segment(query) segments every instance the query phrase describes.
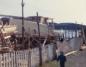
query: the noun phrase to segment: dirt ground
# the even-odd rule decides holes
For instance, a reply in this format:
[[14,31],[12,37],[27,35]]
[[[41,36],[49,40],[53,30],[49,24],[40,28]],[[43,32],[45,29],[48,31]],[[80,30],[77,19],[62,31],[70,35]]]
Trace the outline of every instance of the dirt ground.
[[[67,61],[65,67],[86,67],[86,49],[82,51],[78,51],[78,52],[71,55],[67,56]],[[42,67],[59,67],[59,62],[55,61],[51,61],[53,62],[49,62],[45,64],[44,63]]]

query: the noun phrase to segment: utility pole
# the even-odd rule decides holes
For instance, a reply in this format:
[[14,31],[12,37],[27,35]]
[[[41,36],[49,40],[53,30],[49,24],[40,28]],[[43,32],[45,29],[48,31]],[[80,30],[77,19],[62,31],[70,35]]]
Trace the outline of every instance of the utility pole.
[[52,25],[53,31],[54,29],[54,23],[53,19],[51,19]]
[[42,49],[40,41],[40,27],[39,22],[38,11],[37,14],[37,20],[38,30],[39,42],[39,66],[42,66]]
[[22,43],[24,39],[24,1],[22,0],[21,7],[22,5]]

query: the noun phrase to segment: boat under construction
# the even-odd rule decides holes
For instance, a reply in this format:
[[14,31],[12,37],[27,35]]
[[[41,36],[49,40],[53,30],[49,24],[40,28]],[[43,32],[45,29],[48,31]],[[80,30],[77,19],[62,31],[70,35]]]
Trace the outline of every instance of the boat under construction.
[[[4,16],[6,17],[2,17],[0,20],[1,28],[1,41],[2,41],[1,43],[2,47],[9,46],[9,48],[8,53],[10,49],[11,50],[19,50],[31,48],[31,49],[34,48],[39,47],[39,43],[42,46],[44,46],[48,44],[55,44],[56,46],[59,50],[68,51],[73,50],[81,48],[79,47],[83,44],[83,40],[85,44],[85,34],[83,30],[85,29],[85,26],[80,26],[80,29],[73,30],[69,33],[68,31],[69,35],[69,39],[67,35],[66,37],[67,33],[67,29],[70,29],[68,28],[67,27],[66,31],[62,32],[62,29],[57,29],[55,28],[60,26],[60,25],[58,23],[59,26],[56,26],[57,25],[56,24],[57,23],[54,23],[52,18],[45,17],[41,16],[32,16],[23,18],[24,20],[24,24],[22,25],[22,17],[14,16]],[[60,40],[62,40],[63,38],[63,42],[60,42]],[[65,29],[65,28],[66,27],[62,28]],[[8,41],[6,40],[7,38],[8,40]],[[83,33],[83,37],[82,35]],[[5,36],[6,35],[8,36]],[[64,45],[61,45],[62,44]]]

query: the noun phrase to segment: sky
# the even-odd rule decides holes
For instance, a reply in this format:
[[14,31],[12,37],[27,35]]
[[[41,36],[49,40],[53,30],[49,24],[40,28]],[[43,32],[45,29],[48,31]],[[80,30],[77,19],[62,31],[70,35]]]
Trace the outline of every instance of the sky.
[[[58,23],[59,22],[72,22],[76,23],[85,24],[86,20],[86,0],[24,0],[25,5],[24,8],[24,15],[25,17],[29,16],[33,16],[37,14],[35,13],[38,12],[40,16],[51,17],[49,18],[54,18],[54,21]],[[0,14],[8,15],[21,16],[21,0],[0,0]]]

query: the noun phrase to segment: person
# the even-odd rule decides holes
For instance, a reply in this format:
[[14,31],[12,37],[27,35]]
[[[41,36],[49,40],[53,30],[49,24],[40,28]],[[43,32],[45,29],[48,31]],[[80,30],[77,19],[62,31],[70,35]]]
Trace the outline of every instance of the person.
[[60,52],[60,54],[57,58],[57,62],[60,61],[60,67],[65,67],[66,57],[63,52]]

